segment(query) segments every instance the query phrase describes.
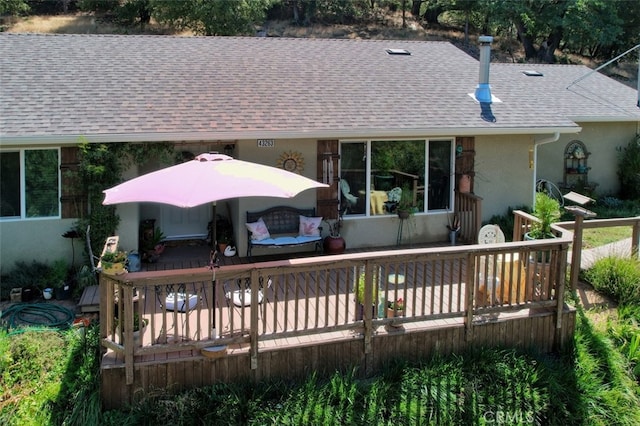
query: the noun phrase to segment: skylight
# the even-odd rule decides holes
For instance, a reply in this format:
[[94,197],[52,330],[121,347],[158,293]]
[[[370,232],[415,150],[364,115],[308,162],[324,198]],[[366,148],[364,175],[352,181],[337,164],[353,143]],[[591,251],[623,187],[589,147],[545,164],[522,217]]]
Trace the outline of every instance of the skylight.
[[389,55],[412,55],[410,54],[412,53],[405,49],[391,48],[387,48],[386,51]]
[[524,73],[523,74],[527,76],[535,76],[540,77],[544,74],[538,71],[532,70],[526,70],[522,72]]

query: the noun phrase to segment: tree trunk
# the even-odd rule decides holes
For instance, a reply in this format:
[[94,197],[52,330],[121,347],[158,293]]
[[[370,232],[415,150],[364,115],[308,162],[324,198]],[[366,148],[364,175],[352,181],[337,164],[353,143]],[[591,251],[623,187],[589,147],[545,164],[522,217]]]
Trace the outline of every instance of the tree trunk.
[[429,5],[429,3],[428,2],[427,8],[423,17],[427,23],[436,24],[438,23],[438,18],[440,14],[444,11],[444,8],[436,4],[437,5]]
[[555,57],[554,53],[559,46],[562,39],[563,31],[561,27],[557,27],[549,36],[547,40],[545,52],[542,52],[541,59],[545,62],[550,64],[555,63]]
[[528,60],[533,59],[537,57],[537,52],[534,45],[532,40],[527,34],[526,28],[522,22],[518,19],[514,22],[517,29],[517,35],[523,46],[525,53],[525,58]]

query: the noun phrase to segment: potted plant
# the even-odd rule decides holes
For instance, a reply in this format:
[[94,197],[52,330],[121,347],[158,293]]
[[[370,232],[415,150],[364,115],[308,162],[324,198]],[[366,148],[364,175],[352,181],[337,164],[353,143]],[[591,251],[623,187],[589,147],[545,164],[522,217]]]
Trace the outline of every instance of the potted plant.
[[[544,192],[536,192],[535,205],[532,214],[540,220],[533,223],[529,232],[524,235],[525,240],[530,240],[556,238],[551,229],[552,224],[558,222],[561,216],[561,212],[559,202]],[[548,264],[551,255],[550,251],[538,251],[533,258],[538,263],[542,263],[545,270],[545,276],[549,275]],[[539,269],[543,267],[536,267]]]
[[223,228],[220,233],[221,234],[217,235],[218,249],[220,253],[224,253],[225,250],[228,245],[231,244],[232,240],[231,231],[227,228]]
[[342,217],[340,216],[336,219],[328,219],[324,222],[328,223],[329,235],[323,239],[323,249],[324,253],[329,254],[339,254],[343,253],[346,249],[346,243],[343,237],[341,236],[340,231],[342,224]]
[[559,202],[544,192],[537,192],[535,199],[535,204],[532,215],[539,219],[539,221],[533,223],[529,232],[525,234],[525,239],[531,240],[538,239],[554,238],[551,227],[554,223],[558,222],[561,216],[561,212]]
[[153,234],[148,239],[144,241],[144,245],[142,248],[142,254],[143,252],[142,260],[146,262],[152,263],[156,261],[160,255],[164,252],[165,247],[164,240],[165,236],[159,227],[155,227],[153,230]]
[[387,311],[387,317],[390,318],[404,316],[405,305],[402,298],[398,298],[397,300],[388,302]]
[[[356,297],[358,305],[358,309],[356,311],[356,320],[362,320],[364,315],[365,291],[365,275],[364,271],[359,274],[356,290]],[[372,307],[372,318],[376,318],[377,314],[378,288],[378,286],[374,284],[377,282],[377,275],[378,274],[374,273],[374,282],[371,309]]]
[[[56,299],[65,300],[71,296],[71,292],[70,285],[68,281],[69,267],[67,262],[63,259],[58,259],[52,264],[46,278],[47,285],[48,289],[53,289]],[[44,297],[47,298],[47,295],[43,293]]]
[[[133,331],[134,343],[137,347],[141,342],[141,337],[144,333],[149,322],[148,318],[141,318],[138,312],[134,312],[133,321]],[[118,316],[114,320],[115,331],[121,342],[124,342],[124,338],[122,334],[125,330],[120,327],[120,322]]]
[[408,186],[404,186],[401,193],[400,200],[397,205],[396,209],[399,219],[407,219],[410,215],[414,213],[416,209],[413,203],[413,193]]
[[372,160],[373,164],[372,165],[374,173],[375,173],[374,178],[375,189],[378,190],[388,191],[392,188],[394,177],[391,172],[395,165],[395,161],[393,155],[393,151],[388,147],[384,147],[381,149],[377,150],[373,153]]
[[122,274],[126,272],[125,268],[125,264],[127,260],[127,254],[125,251],[117,250],[112,252],[107,252],[102,255],[101,260],[102,272],[106,274],[113,275],[118,275]]

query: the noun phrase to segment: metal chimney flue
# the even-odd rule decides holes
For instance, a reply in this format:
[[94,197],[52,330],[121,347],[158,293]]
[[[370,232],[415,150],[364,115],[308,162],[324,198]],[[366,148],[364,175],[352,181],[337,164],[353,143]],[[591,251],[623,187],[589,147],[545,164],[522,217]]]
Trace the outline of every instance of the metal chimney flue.
[[478,102],[483,103],[491,103],[492,101],[491,91],[489,83],[490,58],[491,52],[491,44],[494,38],[490,36],[481,36],[478,38],[480,45],[480,60],[479,79],[479,83],[475,91],[475,97]]

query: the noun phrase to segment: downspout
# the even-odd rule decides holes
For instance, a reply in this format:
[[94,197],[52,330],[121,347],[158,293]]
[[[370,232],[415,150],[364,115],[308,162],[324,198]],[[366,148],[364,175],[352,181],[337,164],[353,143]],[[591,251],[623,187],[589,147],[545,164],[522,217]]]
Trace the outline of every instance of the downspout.
[[536,185],[537,181],[537,162],[538,146],[547,144],[555,142],[559,140],[560,134],[559,132],[555,132],[552,136],[547,137],[540,140],[534,140],[533,151],[532,165],[533,169],[533,179],[532,202],[532,206],[536,207],[535,206]]

